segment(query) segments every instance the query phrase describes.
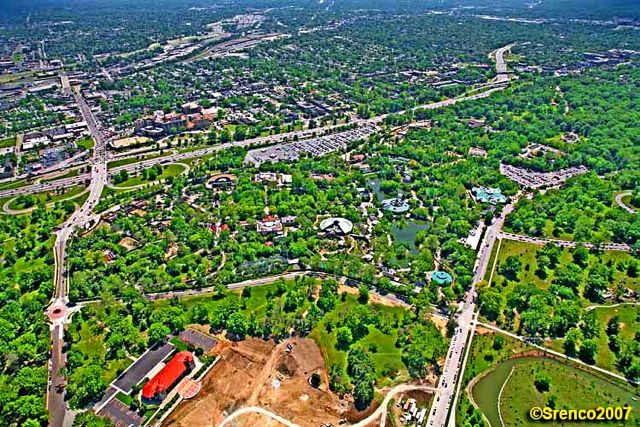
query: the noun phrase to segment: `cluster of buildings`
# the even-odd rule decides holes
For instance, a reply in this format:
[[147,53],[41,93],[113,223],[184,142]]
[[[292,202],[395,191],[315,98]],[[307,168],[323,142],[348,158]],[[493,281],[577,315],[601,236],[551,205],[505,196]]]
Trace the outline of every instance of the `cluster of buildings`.
[[204,130],[209,128],[213,122],[215,109],[203,110],[203,108],[195,103],[187,103],[182,105],[182,109],[181,113],[174,112],[168,113],[161,111],[155,111],[151,117],[135,120],[135,134],[152,138],[158,138],[167,135],[176,134],[180,132],[187,131]]
[[500,164],[500,172],[508,178],[516,182],[521,186],[532,189],[537,189],[559,185],[563,183],[572,177],[584,174],[589,171],[585,166],[573,167],[553,172],[538,172],[516,167],[511,165]]
[[71,142],[83,137],[90,135],[86,122],[82,121],[59,126],[36,132],[32,132],[24,135],[21,149],[25,151],[35,148],[39,148],[53,144],[57,145],[62,143]]
[[427,413],[428,409],[426,407],[420,408],[418,404],[414,398],[409,398],[404,401],[400,400],[397,405],[402,408],[403,413],[401,419],[404,425],[414,424],[419,427],[421,427],[426,423],[427,417]]
[[500,189],[496,188],[480,186],[481,187],[472,187],[471,193],[475,201],[482,203],[489,203],[494,205],[506,203],[507,197],[503,195]]
[[256,222],[256,231],[261,234],[266,235],[271,235],[282,236],[286,227],[290,227],[295,225],[297,221],[297,217],[293,216],[287,216],[279,217],[276,215],[266,215],[263,219]]
[[337,151],[345,149],[351,143],[355,141],[365,139],[376,131],[375,127],[371,125],[366,125],[361,127],[338,133],[314,138],[306,140],[279,144],[270,147],[251,150],[247,154],[244,162],[257,166],[266,162],[291,161],[296,161],[304,154],[316,157],[322,156]]

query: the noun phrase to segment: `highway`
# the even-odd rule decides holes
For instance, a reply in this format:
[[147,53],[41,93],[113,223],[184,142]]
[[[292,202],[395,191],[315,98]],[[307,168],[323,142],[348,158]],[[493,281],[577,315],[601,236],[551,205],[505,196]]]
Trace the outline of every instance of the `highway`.
[[[93,212],[110,174],[125,170],[132,173],[157,164],[172,163],[209,155],[221,150],[237,147],[251,147],[268,145],[287,140],[310,137],[336,127],[331,126],[257,138],[243,141],[231,142],[188,152],[174,154],[160,158],[151,159],[107,170],[107,145],[96,119],[81,94],[76,92],[74,97],[95,143],[93,157],[90,163],[92,173],[45,183],[35,184],[15,189],[0,191],[0,198],[49,191],[88,182],[90,190],[87,200],[58,229],[54,246],[54,297],[46,313],[51,322],[51,339],[50,380],[47,395],[50,427],[58,427],[70,423],[64,397],[65,380],[61,373],[66,361],[64,334],[65,325],[69,322],[66,271],[66,247],[75,230],[84,228],[97,217]],[[501,228],[509,207],[505,207],[502,216],[490,226],[486,236],[486,245],[479,251],[473,287],[469,291],[458,318],[460,326],[456,331],[449,351],[438,391],[439,398],[434,404],[429,425],[444,425],[449,409],[464,343],[473,323],[475,284],[483,278],[493,243]],[[484,98],[506,86],[500,85],[472,95],[465,95],[413,108],[436,109],[462,102]],[[352,121],[357,125],[379,125],[387,115],[383,115],[370,119],[359,119]],[[502,57],[496,53],[496,60]],[[67,77],[62,74],[61,81]]]
[[66,272],[65,266],[66,258],[66,247],[75,230],[83,228],[95,217],[92,212],[99,199],[107,180],[106,149],[106,142],[102,135],[97,122],[93,114],[80,93],[75,93],[74,97],[87,124],[95,143],[93,158],[91,162],[92,166],[89,196],[83,205],[72,214],[58,229],[54,246],[54,258],[55,262],[54,277],[54,297],[46,313],[51,321],[51,338],[50,379],[47,397],[47,406],[49,414],[49,426],[57,427],[69,424],[69,420],[65,420],[68,414],[65,401],[65,390],[66,382],[61,372],[65,365],[66,359],[64,336],[64,329],[69,320],[67,306],[68,302]]
[[[483,280],[487,270],[493,246],[499,236],[506,217],[514,208],[521,194],[519,193],[502,211],[500,217],[494,219],[492,223],[487,229],[476,259],[472,284],[456,316],[457,326],[451,340],[440,378],[437,395],[432,404],[426,426],[431,427],[446,427],[449,419],[449,426],[456,426],[455,408],[458,394],[468,355],[465,350],[470,343],[475,332],[475,286]],[[495,51],[496,66],[498,74],[497,81],[501,82],[510,80],[510,76],[506,72],[506,64],[503,57],[505,51],[509,50],[514,45],[509,45]],[[506,80],[500,79],[502,75]]]
[[[251,148],[266,146],[287,141],[293,141],[296,136],[299,140],[312,137],[314,133],[320,135],[325,132],[330,132],[343,125],[333,125],[320,128],[309,129],[261,137],[240,141],[230,142],[195,150],[146,160],[121,166],[108,170],[108,175],[113,175],[122,170],[132,173],[159,164],[167,164],[210,155],[218,151],[225,150],[235,147]],[[91,174],[81,174],[77,176],[10,189],[0,191],[0,198],[9,198],[21,195],[32,194],[58,190],[74,186],[88,182],[92,178]],[[410,110],[425,109],[437,109],[447,107],[461,102],[472,101],[488,97],[492,94],[505,88],[505,86],[500,85],[490,87],[473,95],[465,95],[415,107]],[[371,125],[378,126],[389,114],[385,114],[369,119],[357,119],[351,122],[358,126]],[[402,111],[394,114],[401,114],[408,111]]]
[[506,82],[510,80],[509,72],[508,71],[506,62],[503,55],[516,45],[511,43],[510,45],[500,48],[490,54],[495,56],[496,66],[496,71],[497,75],[495,81],[498,82]]

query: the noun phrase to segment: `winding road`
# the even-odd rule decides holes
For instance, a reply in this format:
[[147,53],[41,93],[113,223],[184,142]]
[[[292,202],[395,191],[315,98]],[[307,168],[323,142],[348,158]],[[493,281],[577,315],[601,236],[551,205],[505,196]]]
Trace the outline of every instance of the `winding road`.
[[[388,392],[380,405],[374,412],[364,419],[356,423],[351,425],[351,427],[366,427],[379,418],[386,420],[387,408],[389,403],[396,395],[410,391],[418,390],[430,392],[436,392],[435,388],[428,386],[420,385],[402,384],[393,388]],[[300,427],[300,426],[264,408],[255,406],[241,408],[232,413],[221,422],[218,427],[223,427],[228,425],[237,418],[249,414],[260,414],[279,422],[289,427]],[[384,426],[384,421],[379,425]]]
[[633,194],[630,190],[626,192],[620,193],[615,196],[615,200],[618,205],[629,213],[634,214],[638,213],[633,209],[633,208],[624,203],[623,199],[628,196],[630,196]]

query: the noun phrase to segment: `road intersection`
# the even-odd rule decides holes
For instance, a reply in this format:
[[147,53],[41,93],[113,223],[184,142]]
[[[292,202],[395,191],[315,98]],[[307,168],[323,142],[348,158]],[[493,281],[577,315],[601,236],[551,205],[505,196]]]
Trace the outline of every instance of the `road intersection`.
[[[134,172],[159,164],[167,164],[210,155],[218,151],[238,147],[253,147],[269,145],[296,138],[303,138],[334,130],[335,126],[306,130],[227,143],[188,152],[178,153],[121,166],[108,170],[107,142],[93,113],[80,92],[69,89],[73,95],[95,143],[92,158],[90,162],[91,172],[73,177],[1,191],[0,198],[56,190],[84,183],[89,184],[89,195],[85,202],[57,229],[54,247],[54,296],[45,314],[49,317],[52,343],[47,396],[47,407],[49,414],[49,426],[56,427],[69,425],[72,417],[66,406],[64,369],[66,361],[64,334],[65,325],[69,323],[73,309],[69,307],[67,274],[65,266],[67,244],[77,229],[85,229],[99,220],[99,216],[93,213],[110,175],[123,170]],[[438,393],[442,398],[434,411],[438,419],[447,417],[460,358],[469,329],[473,325],[474,306],[474,287],[468,294],[458,320],[462,326],[458,329],[450,348]],[[442,108],[461,102],[485,98],[507,86],[499,78],[474,95],[465,95],[413,108],[434,109]],[[477,277],[482,277],[491,252],[491,247],[502,225],[507,208],[502,217],[494,222],[487,235],[487,245],[480,250],[474,285]],[[370,119],[357,119],[351,122],[359,127],[367,125],[379,126],[388,115],[383,115]],[[497,50],[496,61],[502,61],[501,50],[505,50],[511,46]],[[376,411],[376,419],[383,413]],[[61,75],[63,82],[67,76]],[[407,385],[399,387],[417,387]]]
[[97,218],[92,212],[98,202],[103,189],[107,181],[106,142],[94,116],[81,94],[77,92],[74,96],[94,140],[94,154],[91,162],[92,170],[90,176],[91,181],[89,195],[84,204],[71,215],[57,230],[54,248],[54,259],[55,263],[54,276],[54,297],[46,312],[51,322],[51,338],[52,342],[49,372],[50,377],[47,398],[47,406],[50,426],[61,426],[69,424],[65,400],[65,387],[66,383],[63,373],[66,361],[64,334],[65,325],[69,322],[70,311],[68,305],[66,270],[65,265],[67,244],[76,229],[83,229]]

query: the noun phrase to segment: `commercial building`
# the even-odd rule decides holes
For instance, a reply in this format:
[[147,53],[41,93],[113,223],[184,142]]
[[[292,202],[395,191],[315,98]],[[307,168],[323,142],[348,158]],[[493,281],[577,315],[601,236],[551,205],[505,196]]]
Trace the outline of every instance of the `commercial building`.
[[148,402],[156,402],[161,401],[166,397],[168,392],[186,375],[195,367],[195,361],[192,353],[187,351],[183,351],[178,353],[152,378],[142,387],[142,400]]

